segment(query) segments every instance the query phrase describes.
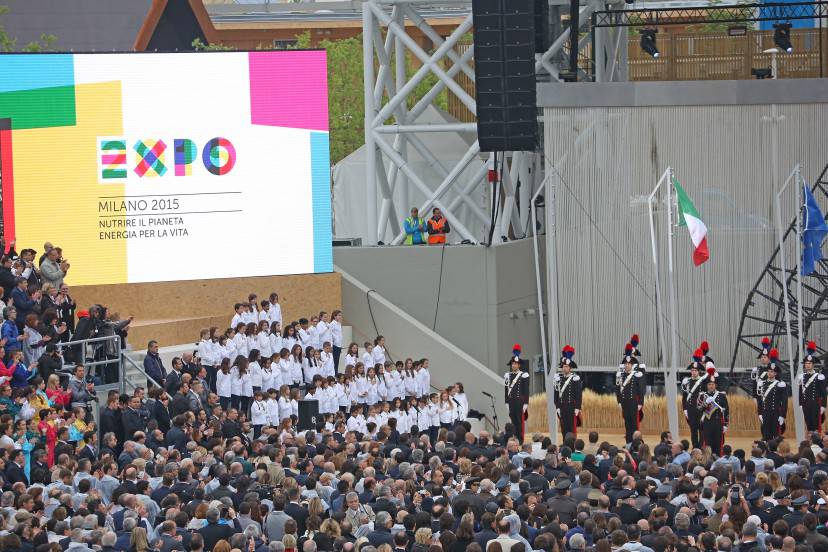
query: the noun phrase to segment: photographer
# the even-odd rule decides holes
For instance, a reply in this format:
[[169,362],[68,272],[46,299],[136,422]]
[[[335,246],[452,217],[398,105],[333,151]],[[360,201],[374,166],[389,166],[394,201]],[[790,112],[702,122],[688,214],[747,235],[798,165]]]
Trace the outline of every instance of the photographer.
[[102,366],[102,380],[103,384],[118,382],[118,365],[117,360],[120,354],[120,348],[125,347],[125,338],[127,329],[134,317],[122,321],[116,312],[109,316],[107,307],[98,304],[97,315],[94,320],[96,337],[114,337],[117,333],[122,339],[120,347],[112,340],[103,341],[95,344],[95,353],[94,358],[99,361],[108,360],[113,361]]

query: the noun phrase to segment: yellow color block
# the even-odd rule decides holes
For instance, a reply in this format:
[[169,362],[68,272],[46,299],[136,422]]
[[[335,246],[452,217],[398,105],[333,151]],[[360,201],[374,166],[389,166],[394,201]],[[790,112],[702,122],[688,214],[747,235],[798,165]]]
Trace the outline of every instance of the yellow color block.
[[[13,131],[15,209],[17,249],[31,247],[42,253],[43,243],[47,241],[63,248],[64,257],[72,264],[65,281],[73,285],[85,285],[127,282],[127,239],[100,239],[101,232],[125,231],[123,224],[127,217],[100,218],[98,207],[101,196],[116,196],[125,194],[124,184],[100,184],[98,176],[98,136],[117,136],[123,134],[121,88],[119,81],[76,85],[76,126]],[[110,223],[112,228],[103,228]]]

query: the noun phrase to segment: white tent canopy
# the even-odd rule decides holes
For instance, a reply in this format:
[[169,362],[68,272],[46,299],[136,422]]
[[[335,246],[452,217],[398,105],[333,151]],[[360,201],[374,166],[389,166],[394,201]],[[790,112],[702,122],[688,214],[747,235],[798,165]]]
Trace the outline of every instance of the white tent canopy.
[[[333,166],[333,191],[334,235],[340,238],[362,238],[364,242],[370,243],[369,220],[366,210],[368,205],[366,184],[365,145]],[[410,144],[407,148],[407,163],[416,173],[430,190],[435,190],[443,180],[446,173],[454,167],[467,151],[473,140],[473,135],[462,136],[454,132],[424,132],[415,134],[435,156],[439,165],[430,163]],[[466,197],[478,208],[476,212],[460,199],[463,189],[485,162],[478,156],[458,175],[457,184],[449,187],[439,199],[447,206],[455,206],[450,210],[479,241],[483,240],[488,222],[480,215],[488,213],[486,179],[482,178]],[[401,226],[413,205],[421,209],[427,198],[417,187],[410,183],[406,188],[400,184],[404,176],[399,174],[396,187],[391,183],[396,214]],[[417,120],[416,124],[440,124],[456,122],[450,115],[434,106],[429,106]],[[394,238],[389,225],[385,225],[385,231],[378,239],[389,244]],[[452,244],[461,241],[461,237],[454,232],[447,236],[447,241]],[[381,137],[391,144],[394,140],[394,134]],[[386,159],[386,172],[394,165]],[[383,202],[378,196],[378,206]],[[421,212],[422,217],[431,214]]]

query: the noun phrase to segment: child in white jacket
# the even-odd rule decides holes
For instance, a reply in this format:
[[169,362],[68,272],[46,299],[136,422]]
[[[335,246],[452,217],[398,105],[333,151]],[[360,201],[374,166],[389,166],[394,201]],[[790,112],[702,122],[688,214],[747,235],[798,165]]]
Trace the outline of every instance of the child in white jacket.
[[263,427],[268,424],[268,419],[269,409],[262,391],[260,390],[254,392],[254,399],[251,408],[251,424],[253,428],[254,435],[254,439],[258,439],[262,432]]

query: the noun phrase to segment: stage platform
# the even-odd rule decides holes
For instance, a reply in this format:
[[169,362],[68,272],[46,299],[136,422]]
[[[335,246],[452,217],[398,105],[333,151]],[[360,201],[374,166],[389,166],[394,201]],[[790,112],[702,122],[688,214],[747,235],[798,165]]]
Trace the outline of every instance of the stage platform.
[[71,287],[71,293],[77,303],[77,310],[84,310],[93,304],[101,304],[125,318],[131,315],[136,318],[130,328],[128,340],[134,350],[144,349],[149,340],[156,339],[162,347],[198,341],[200,329],[212,326],[225,330],[232,320],[234,303],[245,301],[250,293],[257,293],[259,301],[267,298],[272,291],[279,295],[283,319],[289,321],[325,310],[330,313],[333,309],[340,309],[342,305],[340,275],[335,273],[163,282]]

